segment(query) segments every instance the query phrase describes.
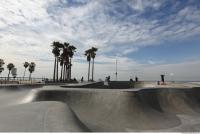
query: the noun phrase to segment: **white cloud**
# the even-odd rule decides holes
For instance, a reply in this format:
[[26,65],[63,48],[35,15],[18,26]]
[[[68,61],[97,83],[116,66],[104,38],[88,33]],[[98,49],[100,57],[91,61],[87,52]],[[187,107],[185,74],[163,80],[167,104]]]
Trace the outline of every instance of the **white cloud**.
[[129,48],[125,49],[122,53],[124,54],[122,55],[126,55],[130,53],[134,52],[138,50],[138,48]]
[[158,9],[159,9],[161,5],[166,1],[164,0],[150,0],[152,1],[148,0],[133,0],[129,1],[130,6],[135,10],[142,11],[143,11],[147,8],[150,7],[157,10]]
[[152,60],[151,60],[146,61],[150,64],[156,64],[156,62]]

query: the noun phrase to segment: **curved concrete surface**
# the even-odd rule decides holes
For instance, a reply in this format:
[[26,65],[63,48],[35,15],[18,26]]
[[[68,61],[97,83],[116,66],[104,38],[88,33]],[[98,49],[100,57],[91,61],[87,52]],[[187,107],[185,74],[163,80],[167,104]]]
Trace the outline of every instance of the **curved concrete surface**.
[[[125,90],[103,89],[96,89],[64,88],[57,86],[46,86],[44,87],[31,90],[7,91],[0,91],[0,100],[2,100],[0,108],[0,131],[41,132],[62,131],[69,132],[73,131],[78,132],[84,131],[107,132],[135,132],[140,131],[145,132],[155,132],[153,131],[164,132],[170,131],[173,132],[195,132],[200,131],[200,88],[153,88],[137,89]],[[10,105],[6,105],[6,98],[11,98]],[[3,95],[7,95],[7,97]]]
[[74,115],[66,105],[60,102],[50,102],[46,101],[44,102],[39,102],[24,104],[19,105],[15,105],[11,107],[6,107],[2,109],[0,109],[0,122],[1,120],[0,127],[0,131],[3,132],[8,131],[14,132],[12,131],[19,132],[60,132],[83,131],[83,130],[79,124],[78,125],[75,117],[74,119]]
[[90,82],[76,83],[64,85],[61,85],[61,87],[70,88],[91,88],[106,89],[124,89],[135,88],[139,88],[144,86],[144,82],[140,81],[142,82],[138,82],[122,81],[111,81],[107,83],[109,85],[104,85],[104,82],[102,81],[98,82]]

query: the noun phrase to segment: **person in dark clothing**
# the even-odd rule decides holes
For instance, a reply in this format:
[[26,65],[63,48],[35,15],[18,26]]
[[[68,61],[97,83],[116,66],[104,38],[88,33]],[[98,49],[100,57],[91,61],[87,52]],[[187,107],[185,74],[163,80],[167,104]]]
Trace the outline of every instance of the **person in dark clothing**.
[[81,82],[85,81],[84,80],[83,76],[81,79]]
[[110,82],[110,76],[108,76],[107,79],[108,82]]
[[165,81],[164,77],[166,76],[162,74],[161,76],[161,80],[163,84]]
[[138,81],[138,77],[136,75],[135,80],[137,83]]

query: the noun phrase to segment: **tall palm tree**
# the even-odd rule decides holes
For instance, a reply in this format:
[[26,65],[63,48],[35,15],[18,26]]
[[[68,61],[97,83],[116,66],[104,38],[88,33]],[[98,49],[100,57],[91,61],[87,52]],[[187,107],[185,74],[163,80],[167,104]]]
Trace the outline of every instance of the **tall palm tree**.
[[13,63],[9,63],[7,66],[7,68],[9,71],[8,75],[8,79],[9,81],[10,71],[15,67]]
[[62,81],[63,76],[62,78],[63,75],[63,65],[64,63],[63,54],[63,52],[60,56],[59,60],[61,68],[61,69],[60,73],[61,71],[60,77],[60,81]]
[[63,45],[63,57],[64,61],[63,59],[64,63],[63,61],[64,66],[63,75],[63,80],[68,80],[69,79],[67,73],[68,75],[68,71],[69,59],[69,45],[70,47],[69,43],[65,42]]
[[91,54],[92,50],[90,49],[89,49],[85,51],[85,55],[87,58],[88,63],[89,61],[88,72],[88,80],[89,82],[90,74],[90,68]]
[[35,66],[37,65],[33,62],[32,61],[29,65],[29,69],[28,69],[30,73],[29,78],[30,81],[31,79],[31,75],[35,70]]
[[28,62],[24,62],[23,65],[25,69],[24,71],[23,80],[24,80],[25,75],[27,67],[29,66],[29,63]]
[[99,50],[97,48],[93,47],[91,49],[91,58],[93,59],[92,68],[92,81],[94,81],[94,61],[96,54],[96,52]]
[[4,68],[2,67],[0,67],[0,75],[4,70]]
[[71,78],[71,72],[72,60],[74,53],[76,49],[76,47],[72,45],[71,45],[67,48],[69,48],[69,58],[70,56],[69,63],[69,74],[68,72],[69,76],[68,76],[70,80]]
[[3,66],[5,63],[3,59],[0,59],[0,75],[4,69]]
[[63,80],[67,80],[71,79],[71,64],[72,58],[74,54],[76,47],[66,42],[62,43],[58,42],[53,42],[52,46],[53,48],[52,53],[53,53],[55,57],[54,68],[54,82],[56,78],[57,81],[58,79],[58,62],[60,62],[61,71],[59,72],[61,73],[60,78],[61,82]]
[[60,54],[60,49],[62,46],[62,44],[60,42],[54,41],[51,46],[53,47],[52,53],[53,53],[55,57],[54,64],[54,68],[53,81],[57,80],[58,82],[58,58]]

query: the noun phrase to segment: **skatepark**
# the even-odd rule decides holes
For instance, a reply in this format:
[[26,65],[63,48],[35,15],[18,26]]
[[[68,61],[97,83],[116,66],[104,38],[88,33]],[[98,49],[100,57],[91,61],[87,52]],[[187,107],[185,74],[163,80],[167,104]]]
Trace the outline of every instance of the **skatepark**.
[[[169,84],[165,86],[155,86],[147,82],[138,85],[134,88],[123,89],[122,87],[113,89],[105,88],[101,88],[100,83],[81,84],[49,85],[44,85],[40,84],[36,85],[9,85],[0,87],[0,131],[3,132],[200,132],[200,89],[198,85],[188,84],[176,84],[180,86]],[[81,88],[82,85],[85,88]]]

